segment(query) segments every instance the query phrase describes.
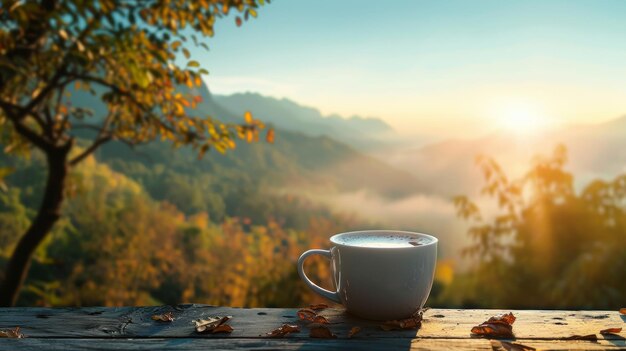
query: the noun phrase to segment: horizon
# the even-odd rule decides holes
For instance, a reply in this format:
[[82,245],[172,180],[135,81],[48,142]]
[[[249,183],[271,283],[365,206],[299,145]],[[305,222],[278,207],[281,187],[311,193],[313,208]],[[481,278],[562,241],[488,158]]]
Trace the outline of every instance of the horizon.
[[[405,137],[418,136],[427,136],[433,138],[425,143],[420,143],[424,146],[431,144],[431,142],[436,142],[448,140],[474,140],[483,138],[496,133],[510,133],[517,134],[517,132],[501,126],[496,126],[486,130],[482,133],[469,135],[452,135],[448,136],[424,135],[406,134],[401,130],[396,129],[389,121],[381,117],[369,115],[365,116],[356,114],[352,114],[346,115],[331,111],[326,113],[316,106],[305,104],[286,96],[276,96],[265,94],[261,92],[249,90],[226,93],[214,93],[209,87],[210,95],[227,97],[227,96],[251,94],[279,101],[286,101],[296,104],[301,107],[318,111],[323,118],[339,117],[346,120],[354,119],[354,118],[379,120],[385,123],[391,128],[393,132]],[[626,119],[626,113],[624,113],[613,117],[597,120],[584,121],[548,126],[539,130],[533,131],[533,134],[539,135],[552,132],[556,132],[567,129],[574,128],[598,126],[609,124],[622,119]],[[519,137],[527,137],[530,136],[524,130]],[[263,121],[263,116],[258,117]]]
[[617,45],[626,31],[626,23],[619,16],[626,8],[626,3],[617,1],[598,3],[583,0],[546,2],[534,1],[500,3],[486,0],[468,3],[452,0],[434,3],[402,1],[387,7],[352,1],[337,3],[325,1],[315,3],[275,1],[260,10],[258,18],[237,28],[231,16],[216,23],[216,37],[209,40],[210,52],[194,51],[200,61],[211,65],[210,75],[204,79],[216,94],[227,94],[249,90],[270,96],[285,97],[300,104],[317,108],[324,114],[374,116],[387,122],[395,130],[411,135],[426,135],[443,137],[477,137],[496,129],[525,130],[531,131],[553,126],[602,123],[626,114],[626,100],[621,92],[626,82],[626,69],[620,63],[626,61],[626,47]]

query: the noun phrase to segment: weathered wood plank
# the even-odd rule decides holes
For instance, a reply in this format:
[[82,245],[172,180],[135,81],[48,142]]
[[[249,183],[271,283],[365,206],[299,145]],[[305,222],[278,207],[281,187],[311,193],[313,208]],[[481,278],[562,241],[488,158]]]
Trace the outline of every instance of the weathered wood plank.
[[[552,339],[563,338],[576,335],[598,334],[598,338],[617,339],[624,339],[615,335],[600,336],[599,331],[611,327],[626,327],[626,317],[620,315],[618,311],[577,311],[519,310],[515,311],[505,310],[439,310],[435,309],[425,312],[425,320],[418,335],[422,337],[428,336],[463,337],[469,337],[471,327],[487,319],[493,315],[512,311],[517,318],[513,326],[514,335],[519,339]],[[621,335],[626,337],[626,329]]]
[[[203,305],[180,305],[172,306],[105,308],[94,307],[80,308],[0,308],[0,329],[20,326],[24,334],[31,338],[94,337],[100,338],[147,337],[166,338],[170,337],[229,338],[256,338],[285,323],[298,323],[303,326],[303,332],[289,336],[296,339],[309,339],[304,323],[297,320],[296,309],[249,309],[218,307]],[[353,325],[362,327],[361,338],[448,338],[469,339],[471,327],[487,319],[492,315],[504,312],[497,310],[468,310],[434,309],[426,311],[423,326],[419,331],[401,331],[385,332],[378,327],[379,323],[360,319],[347,315],[341,309],[329,309],[322,312],[331,322],[331,330],[341,338],[345,338]],[[575,335],[598,334],[599,339],[623,340],[626,330],[620,335],[601,336],[598,331],[611,327],[626,327],[626,318],[615,311],[513,311],[517,318],[513,329],[517,339],[557,339]],[[228,323],[236,330],[230,335],[200,335],[195,333],[192,320],[217,315],[230,315],[234,318]],[[173,323],[164,323],[151,320],[151,315],[172,311],[176,317]]]
[[[447,350],[451,349],[460,350],[492,350],[496,349],[487,340],[473,339],[468,340],[452,339],[380,339],[358,340],[307,340],[217,339],[179,338],[175,339],[29,339],[4,341],[0,342],[0,350],[95,350],[117,350],[121,349],[134,350],[144,350],[165,349],[174,351],[179,350],[204,349],[219,350],[246,349],[256,350],[260,349],[313,350],[323,349],[330,350],[355,349],[370,350]],[[532,341],[524,344],[542,350],[622,350],[626,348],[622,341],[611,343],[604,341],[596,343],[590,342],[558,341]]]
[[[138,340],[110,339],[105,340],[83,339],[33,339],[13,340],[7,343],[0,342],[0,350],[21,350],[25,351],[36,350],[119,350],[166,350],[170,351],[191,350],[235,350],[239,349],[252,350],[346,350],[354,349],[365,350],[411,350],[413,346],[412,339],[383,339],[361,340],[304,340],[286,339],[282,340],[266,339],[215,339],[182,338],[178,339],[142,339]],[[481,342],[461,343],[455,343],[462,350],[492,350],[488,341],[482,340]],[[432,345],[420,344],[422,348],[430,346],[431,350],[451,348],[441,348],[439,343]]]
[[[135,351],[148,350],[165,350],[172,351],[195,350],[234,350],[238,349],[257,350],[279,349],[284,350],[397,350],[479,350],[490,351],[497,350],[497,344],[492,345],[487,339],[395,339],[385,338],[325,340],[313,339],[309,340],[295,339],[242,339],[238,338],[224,339],[191,338],[145,339],[44,339],[28,338],[26,339],[10,339],[0,340],[0,351],[12,351],[16,350],[27,351],[35,350],[39,351],[46,350],[56,351],[75,350],[131,350]],[[557,341],[531,340],[523,344],[542,350],[626,350],[626,345],[623,340],[617,341],[610,341],[602,340],[598,342],[578,341]]]

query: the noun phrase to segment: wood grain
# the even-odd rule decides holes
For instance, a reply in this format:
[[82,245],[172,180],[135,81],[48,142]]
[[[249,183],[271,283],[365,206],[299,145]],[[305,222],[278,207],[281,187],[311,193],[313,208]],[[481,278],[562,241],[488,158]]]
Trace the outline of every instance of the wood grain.
[[[139,351],[166,350],[171,351],[194,350],[232,350],[236,349],[255,350],[401,350],[470,350],[498,351],[496,344],[484,339],[399,339],[379,338],[355,340],[345,339],[338,340],[268,339],[233,338],[225,339],[185,338],[109,339],[76,339],[72,338],[58,339],[46,339],[28,338],[26,339],[8,339],[0,340],[0,351],[11,351],[18,350],[22,351],[41,350],[59,351],[74,350],[128,350]],[[626,349],[625,341],[617,341],[611,342],[603,340],[598,342],[533,340],[523,344],[542,350],[621,350]]]
[[[166,348],[172,350],[207,347],[211,349],[228,349],[239,348],[254,349],[271,348],[294,349],[336,348],[391,349],[474,349],[497,350],[488,340],[471,336],[470,329],[493,315],[510,311],[494,310],[473,310],[433,309],[426,311],[422,328],[418,331],[382,331],[379,326],[380,322],[362,320],[349,315],[340,309],[327,309],[321,312],[332,323],[328,326],[339,338],[334,340],[314,340],[310,338],[306,323],[298,320],[295,309],[248,309],[186,304],[174,306],[131,307],[110,308],[98,307],[76,308],[0,308],[0,329],[12,328],[18,325],[27,338],[18,340],[0,339],[0,350],[31,349],[47,349],[56,350],[75,349],[82,350],[99,349],[106,350],[119,348],[142,350]],[[604,349],[626,349],[625,341],[626,333],[603,335],[599,334],[600,330],[615,327],[626,327],[626,317],[615,311],[512,311],[517,318],[513,328],[517,342],[540,349],[552,350],[569,349],[599,350]],[[225,315],[233,316],[229,323],[234,329],[232,334],[209,335],[196,333],[192,320]],[[284,323],[298,324],[303,328],[300,333],[290,334],[286,339],[268,339],[263,335]],[[175,318],[172,323],[153,321],[150,316],[171,311]],[[583,335],[596,334],[599,342],[562,340],[573,335]],[[354,325],[363,328],[356,337],[348,340],[348,332]]]

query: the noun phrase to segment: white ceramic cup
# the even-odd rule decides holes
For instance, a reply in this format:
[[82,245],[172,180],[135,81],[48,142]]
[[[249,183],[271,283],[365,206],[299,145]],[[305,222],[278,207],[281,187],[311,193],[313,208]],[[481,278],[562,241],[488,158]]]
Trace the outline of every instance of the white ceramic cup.
[[[343,233],[332,236],[330,240],[334,246],[329,250],[314,249],[304,252],[300,257],[298,263],[298,274],[313,291],[330,300],[344,305],[349,312],[359,317],[375,320],[387,320],[408,318],[424,306],[432,287],[437,257],[437,238],[426,234],[391,230],[369,230]],[[332,272],[335,291],[329,291],[311,282],[304,272],[303,265],[307,257],[315,254],[330,258],[332,265]],[[426,243],[418,246],[402,247],[370,247],[346,244],[344,236],[365,236],[409,236]]]

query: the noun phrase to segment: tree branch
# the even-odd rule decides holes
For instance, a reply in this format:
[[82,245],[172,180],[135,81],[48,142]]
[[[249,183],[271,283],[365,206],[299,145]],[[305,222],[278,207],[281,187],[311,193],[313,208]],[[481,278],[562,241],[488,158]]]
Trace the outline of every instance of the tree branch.
[[[33,108],[43,101],[46,96],[55,89],[59,87],[59,80],[67,73],[66,71],[68,64],[69,55],[73,48],[77,46],[77,42],[83,40],[96,26],[102,14],[97,12],[93,19],[74,41],[71,42],[71,45],[64,54],[58,68],[48,83],[24,108],[25,113],[30,113]],[[60,85],[63,87],[72,80],[69,80]]]
[[13,115],[14,116],[21,113],[21,107],[12,103],[5,101],[0,100],[0,107],[4,112],[7,116]]
[[31,112],[27,115],[31,116],[40,127],[45,134],[49,136],[51,135],[51,132],[48,127],[44,121],[38,114],[34,112]]
[[53,149],[54,145],[48,142],[38,134],[30,128],[23,123],[23,121],[9,117],[13,124],[15,129],[19,134],[27,139],[31,142],[37,147],[45,152],[48,152]]
[[58,87],[59,81],[65,72],[65,70],[67,63],[64,58],[64,60],[61,64],[61,66],[55,73],[48,83],[24,108],[25,115],[31,112],[33,108],[43,101],[44,98],[48,96],[48,94]]
[[[46,152],[50,150],[54,145],[48,142],[42,137],[30,128],[24,124],[22,120],[18,117],[21,113],[19,106],[15,106],[6,102],[0,101],[0,107],[3,111],[5,115],[13,124],[16,132],[27,139],[31,142],[37,147]],[[16,109],[20,112],[11,111]]]
[[102,127],[94,124],[82,123],[73,123],[72,126],[73,129],[88,129],[100,132],[102,129]]
[[[59,115],[63,96],[65,92],[66,87],[69,82],[65,82],[60,85],[60,86],[57,92],[57,97],[56,102],[54,106],[54,118]],[[69,116],[69,112],[63,119],[61,122],[60,128],[58,130],[56,137],[60,138],[63,132],[63,125],[64,127],[66,121]],[[54,124],[54,120],[52,117],[52,124]]]
[[94,141],[90,146],[78,155],[70,160],[69,163],[70,166],[74,166],[83,160],[96,150],[102,144],[107,142],[112,139],[112,135],[107,135],[96,138]]
[[[98,135],[90,146],[81,153],[69,161],[69,165],[72,166],[76,165],[92,153],[101,145],[111,140],[114,137],[107,130],[113,117],[113,113],[109,113],[105,119],[102,125],[99,129]],[[86,125],[84,126],[96,127],[92,125]]]
[[121,89],[117,86],[101,78],[88,75],[80,74],[73,74],[74,79],[90,82],[101,85],[110,89],[116,93],[126,97],[130,100],[130,102],[136,106],[145,113],[148,117],[152,117],[156,122],[164,128],[171,132],[175,132],[172,128],[164,123],[156,117],[149,107],[142,104],[136,100],[132,94]]

